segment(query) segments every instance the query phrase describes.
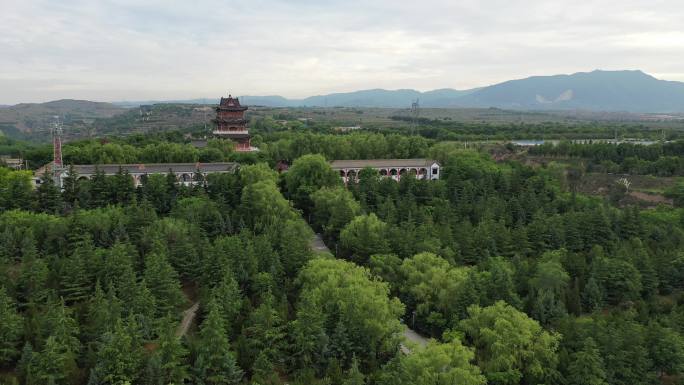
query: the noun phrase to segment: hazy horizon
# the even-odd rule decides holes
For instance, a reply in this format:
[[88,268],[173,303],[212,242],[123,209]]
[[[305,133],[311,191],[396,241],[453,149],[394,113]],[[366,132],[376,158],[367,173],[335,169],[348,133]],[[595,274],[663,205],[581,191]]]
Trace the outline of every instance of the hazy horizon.
[[684,5],[676,1],[604,1],[599,4],[576,4],[568,0],[556,1],[527,0],[513,3],[501,0],[461,1],[454,5],[433,0],[421,2],[304,0],[291,1],[261,0],[233,4],[211,0],[175,4],[159,1],[120,1],[90,2],[83,0],[67,0],[58,3],[40,0],[29,0],[21,3],[2,0],[3,10],[0,19],[0,104],[47,101],[66,98],[105,101],[216,98],[229,92],[238,95],[279,95],[291,98],[375,88],[430,90],[444,88],[467,89],[530,76],[609,70],[639,69],[660,79],[684,81],[684,32],[681,27]]

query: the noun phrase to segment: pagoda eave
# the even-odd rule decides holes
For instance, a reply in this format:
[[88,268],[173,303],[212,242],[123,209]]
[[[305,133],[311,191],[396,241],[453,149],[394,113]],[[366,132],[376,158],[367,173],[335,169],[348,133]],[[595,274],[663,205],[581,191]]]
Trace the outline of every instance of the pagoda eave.
[[243,125],[247,123],[247,119],[237,119],[216,118],[212,119],[213,124],[214,123],[223,123],[228,124]]
[[216,107],[216,112],[223,111],[238,112],[245,111],[249,108],[245,106],[234,107],[232,105],[231,107],[221,106]]

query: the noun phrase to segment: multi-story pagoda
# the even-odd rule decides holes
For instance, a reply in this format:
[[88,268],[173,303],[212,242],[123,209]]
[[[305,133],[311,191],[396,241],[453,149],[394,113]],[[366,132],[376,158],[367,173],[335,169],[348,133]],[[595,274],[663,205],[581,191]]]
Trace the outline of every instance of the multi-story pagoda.
[[238,98],[233,98],[230,94],[227,98],[221,97],[220,103],[216,109],[217,115],[213,121],[216,126],[213,133],[216,137],[229,139],[235,142],[235,150],[243,152],[250,151],[255,151],[258,149],[251,146],[250,139],[250,135],[246,126],[247,121],[244,117],[245,111],[249,108],[245,106],[241,106]]

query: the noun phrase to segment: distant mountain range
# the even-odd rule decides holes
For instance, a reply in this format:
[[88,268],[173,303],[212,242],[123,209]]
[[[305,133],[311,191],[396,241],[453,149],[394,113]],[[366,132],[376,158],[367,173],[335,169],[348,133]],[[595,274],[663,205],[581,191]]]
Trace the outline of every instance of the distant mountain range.
[[[288,99],[281,96],[241,96],[242,104],[276,107],[376,107],[405,108],[418,98],[422,107],[446,108],[459,107],[487,108],[492,107],[507,109],[532,110],[570,110],[648,112],[657,113],[684,112],[684,83],[680,82],[660,80],[640,71],[597,71],[577,73],[570,75],[538,76],[509,81],[485,87],[467,90],[442,89],[426,92],[409,89],[390,90],[378,89],[314,96],[301,99]],[[215,99],[196,99],[184,101],[171,101],[178,103],[186,102],[199,104],[216,103]],[[116,103],[123,106],[139,105],[135,102]]]
[[[592,111],[650,113],[684,113],[684,83],[657,79],[640,71],[597,71],[577,73],[570,75],[536,76],[468,90],[442,89],[425,92],[408,89],[389,90],[377,89],[313,96],[301,99],[290,99],[280,96],[240,96],[242,104],[272,107],[350,107],[409,108],[414,100],[419,100],[420,106],[427,108],[486,108],[493,107],[512,110],[545,111]],[[92,117],[113,116],[119,108],[162,103],[187,104],[218,104],[218,98],[202,98],[201,99],[175,100],[126,101],[111,103],[99,103],[86,101],[64,100],[38,104],[24,103],[13,106],[0,106],[0,123],[21,120],[22,114],[38,112],[42,115],[57,114],[75,109],[82,115]]]
[[369,90],[309,97],[304,99],[288,99],[278,96],[244,96],[243,101],[248,104],[278,107],[308,106],[381,107],[409,107],[414,100],[418,99],[422,107],[448,108],[453,107],[496,108],[528,110],[579,110],[602,111],[651,112],[657,113],[676,112],[684,112],[684,83],[680,82],[659,80],[640,71],[597,71],[569,75],[539,76],[509,81],[481,88],[465,90],[442,89],[423,93],[413,90]]

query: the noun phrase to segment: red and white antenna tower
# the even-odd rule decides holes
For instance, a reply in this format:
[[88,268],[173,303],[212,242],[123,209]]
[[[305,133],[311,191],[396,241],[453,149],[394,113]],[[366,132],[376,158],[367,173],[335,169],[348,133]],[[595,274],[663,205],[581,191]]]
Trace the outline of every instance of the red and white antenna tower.
[[63,167],[62,152],[62,142],[63,128],[59,116],[54,116],[52,126],[53,148],[53,164],[54,169],[60,169]]

